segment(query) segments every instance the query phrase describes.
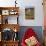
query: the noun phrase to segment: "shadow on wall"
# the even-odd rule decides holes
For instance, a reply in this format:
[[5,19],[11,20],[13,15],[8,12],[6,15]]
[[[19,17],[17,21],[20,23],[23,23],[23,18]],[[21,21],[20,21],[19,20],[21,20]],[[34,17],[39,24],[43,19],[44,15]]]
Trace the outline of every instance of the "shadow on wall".
[[31,28],[35,31],[40,42],[43,43],[43,33],[42,26],[31,26],[33,27],[27,26],[21,26],[20,29],[19,35],[20,43],[22,39],[24,35],[24,34],[28,28]]

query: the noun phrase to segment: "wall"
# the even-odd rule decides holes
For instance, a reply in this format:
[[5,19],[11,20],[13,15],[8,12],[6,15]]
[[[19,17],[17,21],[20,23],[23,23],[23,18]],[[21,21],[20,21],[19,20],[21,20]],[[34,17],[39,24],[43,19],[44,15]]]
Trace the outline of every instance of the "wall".
[[45,46],[46,46],[46,0],[44,0],[44,40]]
[[[29,1],[26,0],[24,1],[25,5],[24,5],[23,9],[22,7],[20,13],[21,13],[20,16],[21,20],[20,21],[21,24],[19,25],[26,26],[42,26],[43,24],[43,11],[42,0],[27,0]],[[26,9],[24,7],[30,7],[34,7],[35,9],[35,19],[33,20],[25,20],[25,16],[24,9]],[[21,18],[21,16],[22,16],[22,17]]]
[[[20,26],[43,26],[43,11],[42,0],[27,0],[29,1],[25,0],[17,0],[18,4],[17,6],[21,7],[20,8],[19,14],[20,12],[19,16],[20,14],[19,18],[19,22]],[[26,20],[25,17],[25,8],[27,7],[34,7],[35,9],[35,19],[33,20]],[[0,0],[0,6],[5,7],[3,6],[8,7],[6,6],[10,7],[8,6],[14,6],[15,5],[14,1],[16,0],[8,0],[10,1],[6,0]]]
[[36,33],[38,38],[41,43],[43,43],[43,36],[42,27],[40,26],[21,26],[19,34],[20,43],[24,35],[28,28],[32,28],[35,32]]

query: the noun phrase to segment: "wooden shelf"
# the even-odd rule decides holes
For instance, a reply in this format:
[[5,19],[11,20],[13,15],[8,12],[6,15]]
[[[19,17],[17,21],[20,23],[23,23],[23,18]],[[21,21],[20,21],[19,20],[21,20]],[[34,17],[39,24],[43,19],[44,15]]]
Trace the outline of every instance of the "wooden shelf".
[[14,15],[18,15],[19,13],[19,7],[0,7],[0,14],[2,14],[2,10],[8,10],[9,15],[8,13],[9,16],[11,11],[12,12],[13,11],[14,12],[18,12],[15,14],[11,14]]
[[1,27],[1,31],[6,28],[12,29],[14,31],[15,28],[17,31],[18,32],[20,28],[19,24],[14,25],[16,24],[1,24],[0,27]]
[[16,41],[4,41],[6,42],[3,41],[2,43],[2,40],[0,45],[5,46],[18,46],[18,43],[20,42]]
[[13,9],[20,10],[18,8],[20,7],[0,7],[1,10],[9,9],[7,10],[11,9],[9,10]]
[[[11,42],[9,43],[15,42],[19,42],[19,40],[14,40],[16,41],[9,40],[11,41],[3,41],[4,42],[6,43]],[[1,41],[1,42],[2,42],[2,41]]]
[[[1,20],[1,24],[5,24],[4,23],[6,24],[6,20],[8,25],[8,18],[5,19],[5,17],[14,16],[14,17],[17,16],[17,23],[18,25],[18,21],[19,11],[19,7],[0,7],[0,12]],[[9,13],[12,12],[13,12],[13,14]],[[14,12],[17,12],[15,15]],[[6,10],[6,11],[5,12],[5,10]],[[7,10],[8,10],[8,11],[7,12]],[[3,11],[3,12],[2,13],[2,11]]]
[[[12,29],[10,31],[14,31],[14,33],[16,33],[17,32],[18,33],[19,30],[20,28],[19,24],[18,25],[19,7],[0,7],[0,20],[1,20],[1,24],[0,24],[0,32],[3,33],[3,31],[4,29]],[[17,42],[15,38],[15,41],[13,41],[13,40],[15,36],[13,37],[13,39],[10,39],[9,41],[5,41],[4,39],[2,39],[3,37],[2,37],[2,34],[1,34],[1,41],[0,41],[0,46],[18,46],[18,43],[19,42],[17,38]],[[7,16],[9,17],[9,16],[14,16],[14,17],[17,16],[17,24],[8,24],[8,19],[7,19]],[[16,19],[14,20],[15,21]],[[2,11],[4,11],[2,12]],[[16,36],[18,38],[18,37]],[[6,19],[5,18],[6,18]],[[3,35],[4,35],[4,34]],[[13,34],[12,34],[13,35]],[[15,34],[14,35],[15,35]],[[17,35],[17,34],[16,34]],[[12,37],[11,38],[12,38]]]

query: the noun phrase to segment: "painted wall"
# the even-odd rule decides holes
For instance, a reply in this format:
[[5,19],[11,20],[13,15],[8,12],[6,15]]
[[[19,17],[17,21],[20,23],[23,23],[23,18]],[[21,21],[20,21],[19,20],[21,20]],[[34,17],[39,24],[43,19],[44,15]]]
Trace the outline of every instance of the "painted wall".
[[46,28],[46,0],[44,0],[44,25]]
[[[24,1],[24,3],[23,3],[24,5],[23,6],[24,6],[23,8],[21,8],[22,9],[20,12],[21,14],[20,14],[20,18],[21,18],[20,22],[22,26],[24,25],[24,26],[42,26],[43,25],[43,6],[42,6],[42,0],[29,0],[28,1],[26,0]],[[24,7],[34,7],[35,8],[35,19],[34,20],[25,20],[25,13],[24,10],[26,9]],[[25,4],[24,3],[25,3]],[[22,16],[22,17],[21,17]]]
[[[20,26],[43,26],[43,11],[42,0],[27,0],[29,1],[25,0],[17,0],[18,5],[16,5],[20,7],[19,14],[20,15],[19,18],[19,22]],[[34,7],[35,11],[35,19],[33,20],[26,20],[25,17],[25,8],[27,7]],[[0,0],[0,6],[4,7],[5,6],[6,7],[15,6],[15,5],[14,1],[16,0],[8,0],[10,1],[6,0]],[[10,20],[10,19],[9,18],[9,20]]]
[[42,26],[21,26],[19,34],[20,43],[24,35],[28,28],[32,28],[37,35],[38,38],[41,43],[43,43],[43,36],[44,38],[43,33]]

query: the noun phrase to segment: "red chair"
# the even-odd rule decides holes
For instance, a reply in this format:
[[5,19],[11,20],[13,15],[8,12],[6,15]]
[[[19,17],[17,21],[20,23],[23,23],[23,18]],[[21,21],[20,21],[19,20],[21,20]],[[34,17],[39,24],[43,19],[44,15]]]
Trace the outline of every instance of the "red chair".
[[[25,40],[33,36],[37,39],[37,35],[36,34],[32,28],[28,28],[26,32],[25,33],[24,37],[22,39],[21,46],[27,46],[25,42]],[[38,41],[36,45],[34,46],[41,46],[41,45],[38,40],[36,41]]]

